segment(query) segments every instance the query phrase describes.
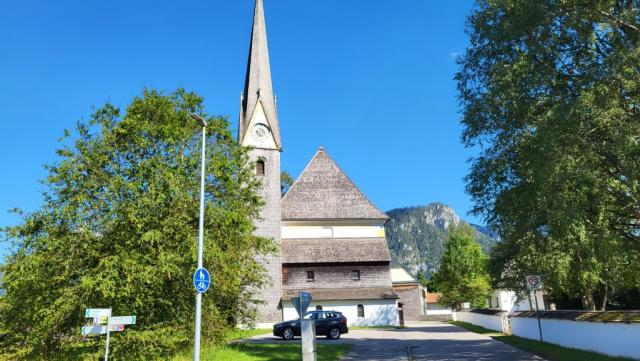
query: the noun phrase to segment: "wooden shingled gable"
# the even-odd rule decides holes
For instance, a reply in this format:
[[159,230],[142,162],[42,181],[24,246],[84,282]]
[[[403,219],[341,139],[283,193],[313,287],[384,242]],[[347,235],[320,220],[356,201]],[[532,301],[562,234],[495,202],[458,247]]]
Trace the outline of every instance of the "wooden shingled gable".
[[377,208],[356,186],[321,147],[314,156],[283,198],[282,203],[282,220],[324,220],[357,219],[385,220],[389,217]]

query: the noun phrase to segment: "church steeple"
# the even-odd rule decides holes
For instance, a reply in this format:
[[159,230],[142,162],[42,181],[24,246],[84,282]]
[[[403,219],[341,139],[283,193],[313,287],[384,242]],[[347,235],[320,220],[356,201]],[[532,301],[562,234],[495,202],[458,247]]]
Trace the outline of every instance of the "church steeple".
[[264,302],[257,306],[256,322],[263,327],[273,323],[281,322],[283,318],[279,305],[282,297],[282,263],[280,247],[281,239],[281,170],[280,166],[281,144],[279,126],[271,79],[263,4],[263,0],[256,0],[246,76],[241,104],[238,143],[243,146],[249,146],[248,155],[254,166],[256,178],[260,180],[261,186],[258,192],[264,203],[259,216],[254,219],[255,235],[271,239],[277,247],[276,252],[257,258],[267,271],[266,285],[256,292],[256,298]]
[[[281,149],[281,143],[277,111],[272,86],[269,57],[263,4],[263,0],[256,0],[254,14],[252,33],[244,89],[242,96],[238,139],[239,143],[245,145],[249,144],[254,146]],[[271,134],[267,140],[259,140],[258,144],[250,144],[254,141],[249,141],[249,132],[264,133],[267,129]],[[258,124],[262,124],[267,127],[253,129]]]

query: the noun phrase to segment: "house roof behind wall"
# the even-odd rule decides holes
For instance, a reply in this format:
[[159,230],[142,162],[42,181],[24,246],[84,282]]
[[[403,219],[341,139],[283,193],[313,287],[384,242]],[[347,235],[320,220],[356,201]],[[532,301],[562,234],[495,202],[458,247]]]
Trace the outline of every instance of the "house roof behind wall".
[[426,302],[429,303],[437,303],[439,302],[442,295],[441,293],[437,293],[429,292],[427,293],[426,294]]

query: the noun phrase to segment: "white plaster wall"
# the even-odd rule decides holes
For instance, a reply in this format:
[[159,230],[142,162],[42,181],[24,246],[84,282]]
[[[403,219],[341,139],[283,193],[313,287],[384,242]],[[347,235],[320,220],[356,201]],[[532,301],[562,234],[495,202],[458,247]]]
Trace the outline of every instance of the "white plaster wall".
[[451,311],[451,308],[448,307],[444,305],[442,305],[438,303],[427,303],[426,308],[428,310],[444,310]]
[[333,231],[332,227],[328,226],[282,226],[282,239],[293,239],[316,238],[333,238]]
[[[640,323],[619,323],[589,322],[551,319],[541,319],[543,341],[571,348],[593,351],[613,356],[620,356],[640,359],[640,348],[638,344],[640,340]],[[454,312],[454,319],[470,323],[502,332],[503,317],[466,312]],[[539,330],[536,318],[522,317],[509,317],[512,334],[517,336],[535,340],[539,340]]]
[[[399,326],[399,317],[397,309],[397,300],[344,300],[342,301],[313,301],[307,311],[315,310],[317,305],[321,305],[324,311],[329,311],[331,310],[341,312],[347,319],[348,326],[379,326],[390,325]],[[292,320],[298,318],[297,312],[290,301],[283,301],[283,316],[284,320]],[[364,307],[365,317],[361,318],[357,317],[357,305],[361,303]]]
[[282,239],[289,239],[322,238],[381,238],[385,237],[384,227],[381,225],[371,225],[367,226],[357,225],[290,225],[282,227]]
[[[565,320],[541,319],[543,341],[569,347],[593,351],[613,356],[622,356],[640,359],[640,323],[631,324],[575,321]],[[512,333],[518,336],[538,340],[539,336],[537,318],[511,317],[511,324]]]
[[307,226],[371,226],[384,227],[384,221],[378,220],[351,219],[350,219],[338,219],[334,220],[306,220],[302,221],[296,220],[286,220],[282,222],[282,226],[288,227]]
[[[538,327],[537,318],[515,317],[511,317],[511,328],[512,334],[522,337],[532,339],[539,340],[539,331]],[[543,340],[544,338],[544,329],[543,332]],[[545,320],[541,320],[541,323]],[[551,343],[551,340],[547,341]]]
[[455,312],[455,320],[460,321],[467,322],[476,325],[481,326],[488,329],[495,330],[500,332],[504,332],[503,327],[503,317],[499,316],[489,315],[480,314],[471,312]]
[[447,315],[452,314],[452,310],[450,309],[427,309],[426,311],[426,315]]

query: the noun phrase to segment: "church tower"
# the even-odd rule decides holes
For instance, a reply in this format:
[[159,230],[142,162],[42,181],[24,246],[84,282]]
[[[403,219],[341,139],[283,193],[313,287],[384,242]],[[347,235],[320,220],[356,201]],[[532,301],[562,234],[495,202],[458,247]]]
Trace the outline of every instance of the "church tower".
[[258,309],[257,324],[266,324],[282,321],[282,313],[278,308],[282,295],[281,275],[282,271],[280,250],[281,236],[281,201],[280,178],[280,160],[281,144],[277,111],[272,86],[263,4],[262,0],[256,0],[244,90],[241,97],[241,103],[238,141],[240,145],[253,147],[249,155],[255,163],[255,172],[262,181],[261,195],[265,203],[259,219],[255,221],[255,234],[272,239],[279,246],[276,254],[265,258],[263,262],[269,275],[268,283],[255,297],[265,302]]

